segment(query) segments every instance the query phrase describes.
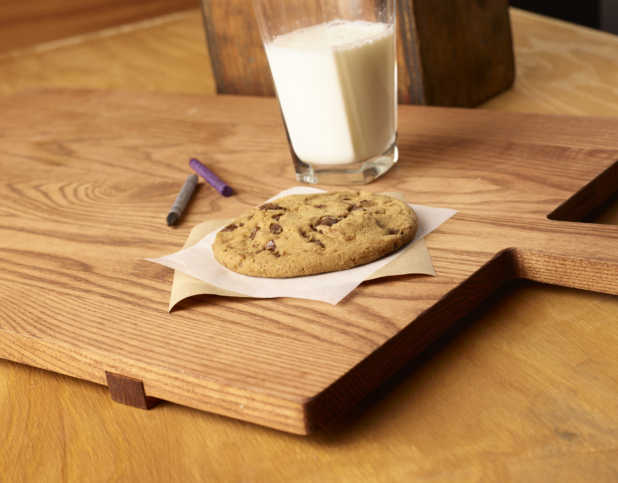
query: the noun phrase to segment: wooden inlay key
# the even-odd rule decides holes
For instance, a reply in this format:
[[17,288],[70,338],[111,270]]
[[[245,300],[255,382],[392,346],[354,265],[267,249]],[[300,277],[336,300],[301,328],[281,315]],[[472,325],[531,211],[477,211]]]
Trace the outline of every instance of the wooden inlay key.
[[161,400],[156,398],[147,396],[145,394],[143,382],[139,380],[119,375],[106,372],[106,376],[112,400],[119,403],[130,406],[142,409],[150,409],[156,405]]

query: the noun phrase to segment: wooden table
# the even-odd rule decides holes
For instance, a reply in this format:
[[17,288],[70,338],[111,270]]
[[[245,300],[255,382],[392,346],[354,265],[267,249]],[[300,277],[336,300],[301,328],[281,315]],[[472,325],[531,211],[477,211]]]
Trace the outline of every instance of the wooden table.
[[[618,393],[616,389],[618,297],[523,282],[514,282],[501,289],[359,407],[329,429],[304,438],[167,403],[147,412],[112,403],[106,387],[0,360],[0,481],[133,481],[483,481],[615,481],[618,470]],[[192,11],[115,30],[0,56],[0,92],[6,95],[31,86],[94,87],[213,94],[214,88],[198,12]],[[618,41],[615,37],[513,10],[512,15],[518,72],[515,88],[482,106],[491,109],[615,116],[618,111]],[[618,224],[618,210],[615,203],[597,215],[597,222]]]

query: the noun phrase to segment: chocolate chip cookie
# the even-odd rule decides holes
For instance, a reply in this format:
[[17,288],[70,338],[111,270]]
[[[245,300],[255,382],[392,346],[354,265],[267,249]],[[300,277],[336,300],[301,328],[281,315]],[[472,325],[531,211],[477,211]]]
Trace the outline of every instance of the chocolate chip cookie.
[[418,221],[415,213],[408,205],[394,198],[363,191],[340,191],[306,195],[290,195],[247,211],[219,232],[212,247],[216,260],[230,270],[249,276],[279,278],[294,277],[348,269],[374,261],[408,243],[414,236],[418,227]]

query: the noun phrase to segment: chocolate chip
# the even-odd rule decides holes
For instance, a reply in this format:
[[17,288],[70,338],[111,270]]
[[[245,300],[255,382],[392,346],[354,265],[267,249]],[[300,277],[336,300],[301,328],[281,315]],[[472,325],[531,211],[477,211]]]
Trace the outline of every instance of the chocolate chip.
[[274,241],[272,240],[271,240],[267,243],[266,248],[267,250],[272,251],[274,252],[276,248],[276,245]]
[[325,248],[323,244],[320,240],[316,239],[311,239],[310,242],[313,243],[317,244],[318,245],[323,248]]
[[259,253],[264,251],[264,249],[259,249],[261,250],[257,250],[255,253],[255,254],[259,254]]
[[220,230],[223,232],[230,232],[238,228],[238,225],[236,224],[231,224]]
[[336,218],[332,216],[327,215],[327,216],[322,217],[318,226],[323,225],[327,226],[331,226],[339,222],[340,221]]
[[244,226],[244,223],[240,223],[239,226],[242,226],[240,227]]
[[262,210],[285,210],[287,209],[273,203],[267,203],[265,204],[260,206],[259,209]]
[[272,224],[270,227],[270,232],[277,235],[282,233],[283,229],[279,224]]
[[361,200],[360,203],[361,206],[364,207],[373,206],[374,204],[374,202],[369,200]]
[[324,208],[327,206],[323,204],[319,204],[321,205],[314,205],[315,208],[320,208],[318,209]]
[[395,229],[389,228],[388,231],[388,235],[395,235],[400,233],[400,231]]
[[279,221],[279,219],[280,219],[282,215],[280,214],[278,215],[276,215],[272,217],[274,220]]
[[298,233],[299,233],[301,237],[305,238],[307,237],[305,231],[300,228],[298,228]]
[[273,253],[276,258],[279,258],[281,255],[280,254],[275,252],[276,253]]
[[255,228],[251,231],[249,236],[251,240],[252,239],[255,239],[256,233],[259,231],[260,227],[256,227],[258,228]]

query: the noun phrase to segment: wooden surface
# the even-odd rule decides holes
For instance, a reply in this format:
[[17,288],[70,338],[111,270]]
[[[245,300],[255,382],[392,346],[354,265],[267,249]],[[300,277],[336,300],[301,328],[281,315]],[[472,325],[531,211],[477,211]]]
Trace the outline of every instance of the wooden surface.
[[515,49],[517,77],[513,88],[480,107],[514,111],[585,115],[618,116],[618,73],[616,60],[618,56],[618,36],[546,18],[521,11],[512,10],[512,20]]
[[[7,312],[0,317],[0,356],[104,384],[106,372],[143,381],[146,395],[304,435],[331,423],[506,281],[516,277],[618,295],[618,228],[577,222],[618,190],[618,120],[400,106],[398,138],[400,157],[395,169],[367,187],[374,192],[398,191],[417,204],[458,209],[457,215],[426,238],[438,277],[418,276],[396,277],[363,284],[336,306],[298,299],[234,299],[212,296],[182,304],[183,310],[166,314],[171,271],[137,259],[163,255],[181,249],[189,229],[206,218],[229,219],[296,183],[276,99],[233,96],[204,97],[63,90],[28,91],[1,101],[3,142],[1,206],[11,223],[0,226],[3,252],[0,267],[7,275],[0,300]],[[222,200],[214,190],[203,189],[184,213],[182,229],[172,231],[160,222],[177,194],[177,182],[188,172],[187,160],[196,155],[233,186],[236,196]],[[260,168],[259,179],[247,164]],[[37,294],[37,305],[31,305],[33,289]]]
[[0,450],[7,457],[0,459],[3,481],[131,481],[146,479],[159,482],[310,482],[337,481],[342,483],[415,481],[471,483],[478,482],[613,482],[618,468],[618,411],[615,386],[617,297],[526,282],[519,282],[504,288],[458,325],[460,329],[408,367],[380,391],[380,397],[369,400],[335,426],[309,436],[298,436],[164,402],[147,412],[113,403],[106,387],[0,359],[0,394],[2,398]]
[[[482,2],[468,0],[397,0],[397,66],[399,103],[459,107],[473,107],[510,87],[514,78],[514,63],[510,24],[508,13],[508,0],[494,0]],[[274,96],[275,92],[266,56],[253,10],[252,0],[231,0],[224,2],[213,0],[203,0],[204,20],[218,94]]]
[[[303,438],[164,402],[149,413],[113,403],[106,387],[0,359],[0,481],[186,481],[448,481],[467,482],[490,481],[616,481],[618,454],[615,379],[617,297],[527,282],[515,282],[504,288],[458,325],[462,329],[406,369],[339,425]],[[198,10],[168,21],[106,37],[80,37],[72,43],[47,45],[0,60],[0,93],[8,94],[30,86],[107,87],[143,90],[214,93],[214,79],[203,76],[206,54]],[[509,110],[617,116],[618,112],[618,38],[511,9],[517,68],[515,87],[482,107]],[[595,218],[596,222],[618,224],[618,206],[616,202]],[[127,43],[141,49],[141,62],[135,65],[133,49],[120,48]],[[175,78],[170,74],[184,66]]]
[[28,1],[12,0],[0,0],[0,53],[37,44],[44,42],[73,36],[174,12],[195,8],[198,4],[198,0],[126,0],[121,2],[113,0],[89,0],[80,2],[75,0],[32,0]]
[[165,92],[204,93],[215,93],[215,85],[206,45],[201,16],[198,11],[178,13],[125,26],[63,40],[0,55],[0,94],[7,95],[32,87],[45,86],[143,90]]

